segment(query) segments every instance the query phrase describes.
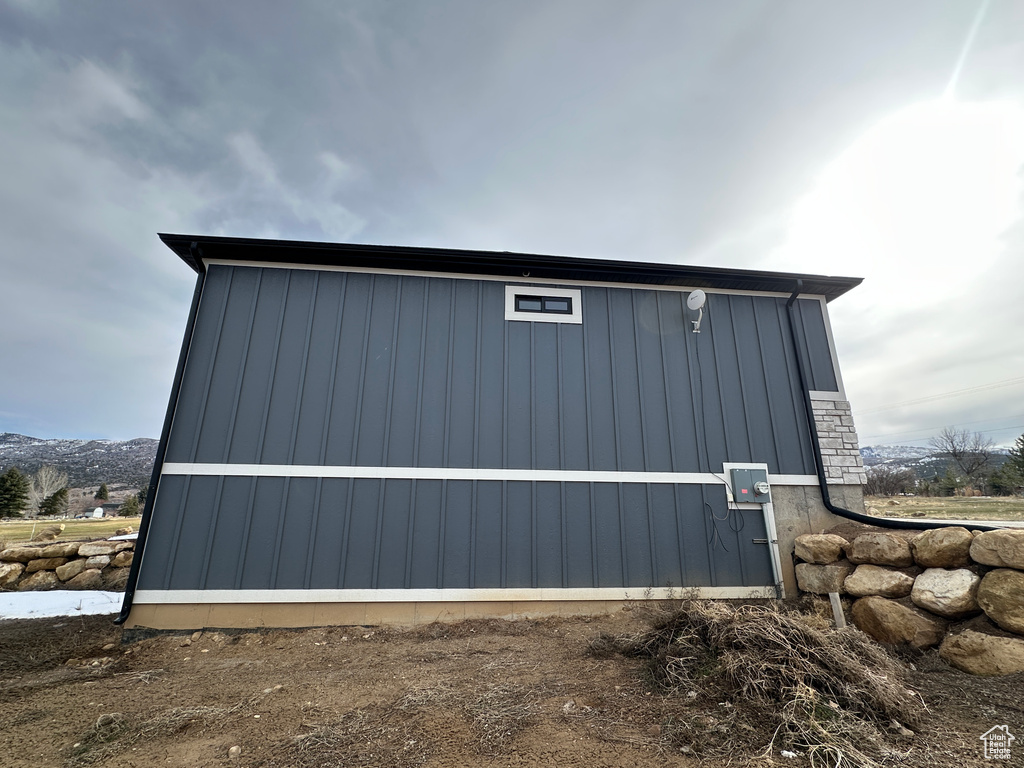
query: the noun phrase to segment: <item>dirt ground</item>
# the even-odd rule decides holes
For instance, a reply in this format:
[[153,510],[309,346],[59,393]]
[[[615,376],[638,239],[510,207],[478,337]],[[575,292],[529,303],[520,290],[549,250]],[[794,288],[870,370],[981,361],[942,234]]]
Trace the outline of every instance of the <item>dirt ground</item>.
[[[649,766],[746,765],[766,747],[761,734],[736,733],[733,758],[703,762],[679,750],[665,734],[672,719],[687,716],[688,699],[655,691],[639,660],[617,656],[597,659],[587,648],[599,633],[636,633],[646,628],[640,610],[605,618],[467,622],[403,630],[359,627],[159,635],[124,644],[110,616],[0,621],[0,764],[7,766],[289,766]],[[910,686],[922,696],[928,712],[916,734],[893,734],[890,765],[953,768],[986,764],[979,736],[993,726],[1005,724],[1020,737],[1012,760],[999,765],[1024,765],[1024,675],[978,679],[951,669],[930,652],[902,657]],[[804,766],[804,757],[786,758],[769,749],[770,765]]]

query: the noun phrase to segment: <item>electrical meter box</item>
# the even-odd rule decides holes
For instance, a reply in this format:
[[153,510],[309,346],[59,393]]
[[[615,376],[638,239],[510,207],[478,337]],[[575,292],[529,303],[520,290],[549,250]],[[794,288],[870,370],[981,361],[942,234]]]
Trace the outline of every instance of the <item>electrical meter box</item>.
[[767,471],[762,469],[748,469],[734,468],[730,470],[731,474],[733,500],[737,502],[767,503],[771,501]]

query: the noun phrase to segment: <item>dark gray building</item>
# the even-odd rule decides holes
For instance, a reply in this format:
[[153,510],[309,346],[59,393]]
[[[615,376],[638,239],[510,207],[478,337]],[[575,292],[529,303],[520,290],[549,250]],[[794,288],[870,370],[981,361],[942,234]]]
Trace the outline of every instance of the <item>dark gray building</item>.
[[[819,489],[819,474],[832,484],[832,497],[862,510],[863,471],[829,326],[827,303],[861,282],[857,279],[487,252],[163,235],[162,240],[199,275],[122,615],[128,626],[176,627],[408,622],[448,617],[602,611],[642,597],[666,597],[688,588],[707,596],[740,597],[792,592],[792,538],[828,524]],[[804,390],[809,390],[819,437],[813,439]]]

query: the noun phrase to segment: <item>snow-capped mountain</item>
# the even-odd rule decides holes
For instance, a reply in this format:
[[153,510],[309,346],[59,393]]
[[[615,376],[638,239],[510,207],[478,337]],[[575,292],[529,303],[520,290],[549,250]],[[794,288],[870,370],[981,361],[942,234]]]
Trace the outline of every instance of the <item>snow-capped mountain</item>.
[[40,466],[51,465],[67,472],[72,486],[89,486],[101,483],[124,483],[138,488],[148,483],[158,443],[156,439],[138,438],[126,441],[58,439],[43,439],[12,433],[0,433],[0,473],[13,466],[25,473],[34,473]]

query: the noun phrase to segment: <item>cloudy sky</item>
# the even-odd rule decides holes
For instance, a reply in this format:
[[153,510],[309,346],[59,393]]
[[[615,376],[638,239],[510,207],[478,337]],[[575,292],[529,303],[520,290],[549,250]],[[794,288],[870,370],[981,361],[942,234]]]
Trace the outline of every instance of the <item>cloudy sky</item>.
[[195,277],[156,237],[157,231],[501,250],[859,276],[865,284],[831,304],[833,328],[863,444],[922,442],[946,424],[983,431],[1001,444],[1024,432],[1024,4],[1016,0],[692,1],[575,0],[344,2],[76,2],[0,0],[0,430],[45,437],[158,437]]

